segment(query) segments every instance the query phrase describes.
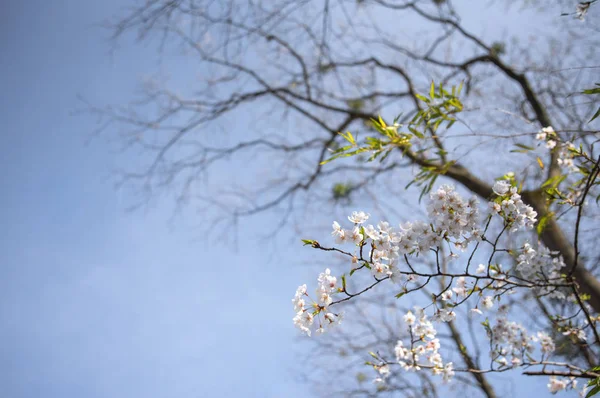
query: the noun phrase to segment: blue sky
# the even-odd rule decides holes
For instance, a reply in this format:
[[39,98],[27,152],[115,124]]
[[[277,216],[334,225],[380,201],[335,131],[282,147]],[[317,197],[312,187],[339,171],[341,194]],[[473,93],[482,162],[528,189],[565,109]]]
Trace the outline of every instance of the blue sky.
[[[0,243],[0,384],[5,397],[210,397],[214,396],[311,397],[308,387],[296,381],[298,342],[292,323],[291,298],[298,284],[315,279],[315,268],[293,266],[310,257],[293,248],[294,263],[282,263],[286,256],[267,257],[255,241],[242,240],[236,253],[228,246],[199,242],[197,228],[170,222],[174,209],[169,201],[158,201],[144,210],[127,214],[128,193],[115,190],[111,170],[123,159],[104,136],[91,137],[95,120],[88,115],[71,115],[83,105],[76,98],[80,94],[99,103],[125,103],[143,75],[159,68],[153,48],[124,42],[112,57],[106,31],[95,25],[117,12],[122,2],[115,0],[101,2],[71,1],[3,2],[0,6],[0,115],[4,124],[0,136],[1,187],[0,220],[4,229]],[[266,215],[240,227],[240,236],[251,236],[256,228],[270,228],[278,220]],[[524,394],[543,387],[543,381],[523,387]],[[323,220],[327,229],[332,220]],[[290,233],[283,238],[299,238]]]
[[100,103],[117,103],[130,96],[140,76],[155,65],[152,50],[124,43],[112,58],[105,31],[94,25],[116,12],[120,2],[3,2],[0,6],[0,86],[0,113],[4,124],[0,138],[2,192],[0,214],[4,231],[0,244],[1,258],[0,279],[0,383],[4,397],[186,397],[225,396],[304,397],[308,388],[295,382],[292,370],[295,333],[291,320],[290,300],[297,285],[310,272],[293,267],[282,274],[274,263],[265,263],[262,253],[250,245],[242,245],[236,254],[227,246],[209,247],[197,241],[191,229],[171,224],[172,206],[167,202],[158,202],[146,211],[125,212],[126,194],[114,190],[111,171],[119,158],[104,137],[91,139],[94,119],[85,115],[71,116],[80,107],[79,93]]

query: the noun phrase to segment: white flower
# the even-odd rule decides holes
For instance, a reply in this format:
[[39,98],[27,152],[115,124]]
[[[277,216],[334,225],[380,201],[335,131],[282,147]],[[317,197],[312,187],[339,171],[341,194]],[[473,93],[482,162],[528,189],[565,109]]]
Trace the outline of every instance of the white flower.
[[554,129],[550,126],[540,129],[542,130],[536,135],[536,139],[539,140],[547,140],[545,139],[549,136],[551,137],[556,134],[555,133]]
[[516,187],[510,187],[510,197],[503,200],[500,204],[496,203],[491,203],[492,210],[496,213],[500,215],[512,226],[511,231],[513,232],[522,227],[528,228],[532,228],[537,220],[537,212],[535,212],[531,206],[525,204],[518,193]]
[[580,340],[586,341],[587,339],[586,335],[584,330],[576,328],[573,328],[563,332],[563,335],[568,336],[572,336]]
[[301,331],[309,336],[311,336],[310,326],[313,324],[314,320],[313,315],[307,311],[298,312],[293,319],[294,325],[301,330]]
[[548,140],[546,143],[546,147],[549,149],[553,149],[555,146],[556,148],[557,142],[554,140]]
[[532,343],[533,339],[528,334],[526,329],[521,325],[515,322],[509,321],[506,319],[508,307],[504,306],[500,306],[495,324],[491,328],[490,343],[493,348],[494,346],[493,355],[498,357],[495,361],[504,366],[508,366],[509,362],[504,356],[511,355],[513,359],[516,358],[523,361],[523,355],[534,351],[534,347]]
[[388,265],[381,262],[374,262],[371,268],[372,275],[380,279],[385,277],[389,275],[389,267]]
[[486,296],[482,301],[483,306],[487,309],[491,309],[493,306],[494,305],[493,298],[492,296]]
[[449,309],[442,309],[440,310],[439,310],[434,318],[437,320],[444,322],[448,322],[452,321],[456,319],[456,313],[453,311]]
[[503,180],[498,180],[500,181],[496,181],[493,187],[493,190],[497,195],[502,196],[506,194],[509,190],[510,189],[510,185],[507,181]]
[[538,332],[537,335],[537,339],[539,340],[541,347],[542,352],[545,353],[551,353],[555,351],[555,345],[552,339],[547,333],[543,332]]
[[330,296],[328,292],[324,291],[321,291],[317,293],[319,293],[318,300],[319,305],[326,307],[330,305],[333,301],[332,297]]
[[485,274],[487,271],[487,266],[483,264],[479,264],[478,268],[476,270],[476,274]]
[[326,313],[324,316],[325,320],[329,322],[330,325],[337,325],[341,323],[342,319],[342,313],[336,314],[338,315],[331,313]]
[[473,317],[477,315],[482,315],[482,311],[477,308],[473,308],[474,309],[471,309],[469,314],[472,318]]
[[355,227],[354,227],[350,234],[350,237],[352,241],[356,244],[358,244],[363,240],[363,236],[360,232],[360,228],[357,226]]
[[426,344],[425,349],[429,351],[435,351],[439,350],[440,346],[440,344],[439,339],[435,338],[436,339],[431,340]]
[[368,220],[370,214],[366,213],[362,211],[356,212],[358,211],[354,211],[351,216],[348,217],[348,220],[353,223],[357,224],[361,224]]
[[[526,278],[533,281],[537,281],[545,283],[549,280],[555,280],[560,279],[561,271],[565,266],[562,256],[557,256],[558,252],[553,252],[544,246],[539,246],[536,251],[529,243],[525,243],[521,249],[521,251],[517,258],[517,270]],[[550,297],[561,298],[565,297],[563,292],[550,286],[533,289],[540,295],[546,295]]]
[[389,366],[387,364],[380,366],[378,369],[379,374],[385,379],[386,378],[389,376],[390,372]]
[[443,301],[447,301],[448,300],[452,297],[453,293],[451,290],[446,290],[441,294],[441,298]]
[[337,221],[333,221],[332,227],[333,231],[332,234],[333,235],[340,232],[342,229],[340,225]]
[[406,348],[403,347],[403,343],[400,339],[396,344],[395,348],[395,352],[397,360],[397,361],[401,361],[402,359],[406,359],[409,357],[409,353],[410,351]]
[[445,365],[445,366],[442,373],[443,381],[446,382],[450,381],[452,377],[453,377],[455,373],[453,370],[453,364],[454,363],[450,362]]
[[335,221],[334,221],[332,225],[333,231],[332,230],[332,235],[335,239],[336,243],[340,244],[345,242],[347,240],[346,233],[341,227],[340,224]]
[[547,135],[546,134],[545,132],[538,132],[535,138],[537,140],[541,140],[541,141],[545,140]]
[[554,376],[553,376],[549,378],[549,383],[547,386],[549,390],[552,394],[554,394],[567,388],[567,382],[565,379],[561,380]]
[[467,295],[466,281],[464,277],[459,277],[456,284],[456,287],[452,288],[452,289],[458,296],[462,297],[466,297]]
[[391,266],[390,265],[388,273],[389,271],[390,280],[395,284],[400,284],[407,280],[406,276],[403,274],[401,272],[396,266]]
[[324,273],[321,273],[318,278],[319,286],[322,290],[329,292],[335,290],[337,279],[336,277],[331,275],[331,271],[327,268]]
[[305,304],[304,296],[306,295],[307,288],[306,284],[299,286],[295,294],[295,297],[291,300],[294,305],[294,311],[297,313],[303,310],[304,310]]
[[[419,253],[434,246],[438,246],[441,241],[440,236],[444,236],[444,239],[452,238],[457,239],[454,244],[462,250],[466,248],[466,245],[480,235],[478,230],[479,224],[479,216],[478,203],[476,197],[466,201],[456,192],[453,186],[447,185],[443,185],[436,191],[430,193],[430,199],[427,207],[429,218],[429,222],[421,222],[415,223],[412,227],[414,237],[408,238],[412,240],[416,238],[419,249]],[[410,232],[408,230],[406,234],[408,236]],[[461,237],[464,240],[458,241]]]
[[498,203],[494,202],[490,202],[489,205],[490,205],[490,209],[495,213],[500,213],[500,212],[502,209],[501,205]]
[[403,319],[408,325],[412,325],[414,324],[416,319],[412,312],[410,311],[408,311],[406,315],[404,315]]
[[367,237],[375,241],[379,240],[380,236],[380,233],[375,229],[373,225],[368,225],[364,230]]

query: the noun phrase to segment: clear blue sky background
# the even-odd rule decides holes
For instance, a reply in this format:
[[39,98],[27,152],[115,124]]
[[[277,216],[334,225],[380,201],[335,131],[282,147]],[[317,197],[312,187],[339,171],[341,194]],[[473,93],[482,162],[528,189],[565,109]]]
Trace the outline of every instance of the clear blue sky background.
[[111,59],[105,31],[93,25],[118,12],[119,1],[38,1],[0,3],[0,117],[3,122],[0,137],[0,218],[3,230],[0,246],[0,397],[197,397],[220,396],[298,397],[307,395],[307,386],[295,383],[291,365],[294,361],[291,297],[298,283],[314,272],[292,267],[281,273],[278,264],[266,264],[261,253],[250,245],[242,245],[237,255],[226,247],[208,248],[194,240],[196,232],[184,227],[169,228],[172,209],[169,203],[158,203],[146,212],[125,213],[125,197],[113,189],[110,172],[118,157],[102,138],[89,141],[94,119],[87,116],[72,117],[70,113],[81,106],[76,95],[82,94],[98,103],[121,103],[130,96],[141,75],[155,68],[154,51],[124,44]]
[[[194,240],[197,235],[184,226],[169,227],[172,204],[159,202],[145,212],[124,213],[127,197],[113,188],[110,171],[119,157],[102,138],[87,144],[95,120],[88,116],[70,116],[81,105],[75,96],[82,94],[98,103],[123,103],[131,95],[141,75],[156,68],[154,49],[124,43],[113,58],[108,56],[107,32],[93,25],[118,12],[121,1],[70,1],[1,2],[0,9],[0,115],[2,122],[0,137],[0,220],[3,230],[0,246],[0,397],[205,397],[240,396],[263,397],[311,397],[308,387],[295,381],[296,353],[301,347],[295,339],[290,301],[297,284],[314,279],[314,268],[285,267],[277,261],[268,262],[255,242],[242,242],[238,254],[223,246],[205,246]],[[532,392],[547,394],[542,380],[519,389],[523,396]],[[252,234],[253,225],[241,227],[240,236]],[[277,221],[268,217],[259,220],[268,228]]]

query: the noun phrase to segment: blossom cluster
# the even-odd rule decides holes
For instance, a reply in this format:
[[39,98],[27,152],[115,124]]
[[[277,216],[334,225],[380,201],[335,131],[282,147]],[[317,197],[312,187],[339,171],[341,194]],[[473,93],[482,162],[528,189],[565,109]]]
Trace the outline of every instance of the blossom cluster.
[[542,353],[546,354],[550,354],[554,352],[555,350],[555,344],[552,338],[545,332],[539,332],[538,331],[537,336],[534,340],[539,341],[541,348]]
[[[556,394],[557,392],[562,391],[568,389],[575,389],[577,386],[577,381],[574,377],[564,378],[559,378],[555,376],[551,376],[549,380],[549,384],[547,386],[549,390],[552,394]],[[581,394],[585,395],[585,392]]]
[[400,255],[425,253],[439,246],[443,240],[450,241],[458,248],[465,249],[469,242],[480,239],[478,201],[474,196],[466,202],[455,190],[453,186],[445,185],[431,193],[427,208],[429,218],[429,222],[421,221],[407,222],[400,225],[397,231],[386,222],[379,222],[377,226],[369,225],[363,226],[370,216],[363,212],[355,212],[347,218],[354,224],[353,229],[343,229],[338,222],[334,222],[332,234],[337,243],[351,242],[357,245],[369,239],[373,242],[373,249],[370,257],[373,263],[371,269],[374,276],[378,278],[389,277],[396,283],[404,281],[402,274],[398,272],[395,261]]
[[[551,282],[556,282],[560,281],[561,277],[560,271],[566,266],[563,259],[558,252],[551,251],[546,247],[540,245],[536,251],[527,241],[523,246],[520,253],[517,258],[517,269],[526,279],[534,281]],[[555,287],[549,286],[544,286],[539,289],[538,294],[556,298],[565,299],[565,294]]]
[[[398,341],[395,347],[395,353],[397,361],[406,371],[416,371],[424,367],[430,368],[434,375],[441,375],[445,382],[449,381],[454,374],[452,361],[444,364],[441,356],[439,352],[440,346],[439,339],[435,337],[437,332],[431,321],[429,321],[423,309],[419,307],[415,307],[415,315],[410,310],[405,314],[403,318],[409,330],[411,341],[409,345],[405,346],[402,340]],[[421,357],[425,357],[425,361],[419,361]]]
[[543,128],[536,136],[536,140],[542,141],[546,141],[546,148],[558,151],[557,161],[558,165],[570,171],[577,171],[578,169],[574,162],[574,158],[573,154],[570,150],[574,149],[574,145],[570,142],[560,142],[554,129],[550,126]]
[[[431,251],[437,253],[443,241],[464,251],[471,242],[482,240],[482,232],[479,228],[480,217],[476,198],[465,200],[448,184],[430,193],[427,208],[428,220],[402,223],[397,229],[382,221],[375,226],[367,223],[371,215],[362,211],[355,211],[347,219],[353,224],[347,230],[334,220],[332,235],[337,244],[353,243],[354,253],[333,249],[352,258],[353,270],[349,273],[368,267],[376,282],[365,291],[388,278],[395,284],[417,282],[417,273],[406,259],[409,269],[401,270],[398,259],[404,256],[419,256]],[[468,266],[464,274],[450,275],[451,283],[433,299],[434,312],[429,318],[419,306],[403,315],[410,337],[410,342],[399,340],[395,347],[396,362],[406,371],[429,369],[435,375],[441,375],[444,381],[449,381],[455,373],[452,362],[444,363],[439,352],[440,344],[433,322],[450,322],[456,319],[455,307],[467,300],[472,295],[477,297],[477,303],[469,315],[482,314],[482,310],[491,310],[504,292],[513,293],[514,287],[506,288],[507,284],[518,286],[507,271],[503,271],[501,264],[479,264],[474,274],[470,274]],[[537,346],[544,361],[555,351],[555,342],[546,332],[530,335],[523,325],[508,319],[508,308],[500,306],[493,326],[487,319],[482,323],[490,340],[491,357],[500,369],[528,365]],[[342,276],[342,286],[338,286],[338,279],[327,269],[318,276],[315,300],[309,298],[306,285],[298,287],[293,302],[295,314],[294,323],[301,331],[310,336],[314,325],[317,333],[323,333],[327,328],[340,323],[343,315],[331,312],[330,307],[336,303],[333,298],[337,294],[345,295],[343,301],[356,296],[346,292],[346,278]],[[526,242],[518,252],[516,270],[521,278],[531,282],[538,294],[555,298],[566,298],[565,294],[555,286],[561,279],[561,271],[565,266],[562,257],[541,245],[536,249]],[[508,175],[493,185],[495,196],[490,204],[492,212],[502,217],[510,231],[533,228],[537,215],[531,206],[524,203],[515,186],[512,176]],[[574,380],[551,378],[548,387],[552,392],[574,387]],[[389,362],[383,360],[373,367],[380,373],[377,382],[384,383],[390,373]],[[569,324],[561,326],[564,334],[585,341],[585,332]],[[548,139],[552,148],[556,147],[554,130],[548,126],[539,135],[539,139]],[[480,279],[487,280],[484,287],[478,286]],[[306,241],[319,248],[319,243],[312,241]],[[485,295],[485,291],[494,291],[495,295]],[[403,294],[408,292],[405,284]]]
[[529,229],[533,227],[537,219],[537,213],[533,208],[522,201],[521,197],[517,192],[517,188],[510,185],[509,181],[503,180],[499,180],[494,184],[493,189],[494,193],[498,196],[498,200],[490,203],[491,210],[495,213],[501,215],[511,227],[511,231],[516,231],[521,228]]
[[537,134],[535,138],[540,141],[544,141],[546,142],[546,146],[548,149],[552,149],[556,147],[557,143],[556,138],[556,133],[552,126],[548,126],[541,129]]
[[480,239],[478,201],[476,197],[471,197],[467,202],[456,192],[453,186],[447,185],[443,185],[437,191],[430,193],[430,201],[427,207],[428,214],[434,226],[434,230],[446,238],[463,239],[462,241],[456,241],[455,244],[463,249],[471,241]]
[[[331,274],[330,270],[326,268],[325,272],[321,273],[318,278],[318,286],[316,290],[317,302],[313,301],[311,305],[307,307],[305,298],[309,298],[306,284],[299,286],[292,301],[296,314],[293,320],[295,326],[310,337],[311,333],[311,327],[315,321],[315,316],[317,317],[319,326],[315,333],[321,334],[325,332],[325,327],[330,327],[340,323],[342,319],[342,313],[336,314],[328,311],[329,305],[333,302],[332,295],[338,291],[337,285],[337,278]],[[323,319],[319,318],[322,313]]]
[[489,331],[492,345],[495,349],[491,354],[495,361],[502,367],[509,366],[507,355],[511,357],[511,366],[517,366],[521,364],[525,355],[534,351],[533,338],[529,336],[528,332],[521,324],[507,319],[507,308],[504,306],[499,310],[496,322]]

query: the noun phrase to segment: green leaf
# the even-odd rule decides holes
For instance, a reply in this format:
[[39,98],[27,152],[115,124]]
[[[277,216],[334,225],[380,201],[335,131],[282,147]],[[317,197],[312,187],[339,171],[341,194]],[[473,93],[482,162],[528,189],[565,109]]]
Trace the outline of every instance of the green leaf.
[[[583,94],[591,95],[596,94],[600,94],[600,87],[596,88],[583,90]],[[597,85],[599,84],[597,83],[596,83]]]
[[430,102],[429,101],[426,96],[425,98],[424,96],[419,94],[415,94],[415,97],[426,103]]
[[591,122],[600,116],[600,108],[598,108],[598,110],[596,112],[588,122],[589,123]]
[[545,181],[541,186],[541,188],[551,187],[556,188],[566,177],[566,175],[557,175]]
[[304,246],[309,245],[313,245],[314,243],[314,241],[312,240],[302,239],[302,241],[304,244]]
[[543,171],[544,167],[544,164],[540,157],[538,157],[540,156],[536,157],[537,162],[539,166]]
[[355,139],[354,138],[350,132],[342,133],[340,131],[339,135],[340,135],[353,145],[356,145]]
[[588,398],[592,397],[596,395],[600,392],[600,385],[597,385],[586,394],[586,398]]
[[533,147],[518,143],[517,143],[514,145],[524,150],[529,151],[534,150],[534,148]]
[[548,223],[549,220],[554,216],[554,212],[550,212],[546,214],[539,220],[537,227],[536,225],[536,231],[538,235],[542,235],[541,234]]
[[[596,372],[600,371],[600,366],[596,366],[592,368],[587,371]],[[595,384],[600,384],[600,378],[598,378],[591,380],[590,383],[594,381],[597,383]],[[596,84],[599,85],[600,85],[600,84]]]

